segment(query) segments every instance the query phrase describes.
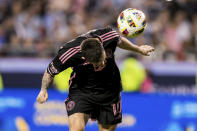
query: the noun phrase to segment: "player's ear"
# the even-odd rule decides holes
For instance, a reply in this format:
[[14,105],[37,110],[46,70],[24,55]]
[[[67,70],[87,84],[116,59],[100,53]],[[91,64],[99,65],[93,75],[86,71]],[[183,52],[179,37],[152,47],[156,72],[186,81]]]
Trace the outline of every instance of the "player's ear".
[[85,57],[82,56],[81,58],[84,60],[85,60]]

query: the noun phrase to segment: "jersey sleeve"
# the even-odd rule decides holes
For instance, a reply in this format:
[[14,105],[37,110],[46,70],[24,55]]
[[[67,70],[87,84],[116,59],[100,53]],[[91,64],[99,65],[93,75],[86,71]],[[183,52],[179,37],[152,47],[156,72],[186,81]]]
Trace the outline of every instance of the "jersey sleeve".
[[118,32],[110,27],[106,27],[108,28],[105,28],[101,35],[99,35],[99,37],[101,41],[104,45],[105,46],[109,45],[110,44],[115,44],[116,45],[120,43],[121,42],[121,38]]
[[53,76],[68,68],[69,67],[73,67],[78,64],[78,54],[80,51],[80,49],[78,48],[72,48],[68,49],[61,49],[56,56],[50,63],[47,68],[47,72],[52,76]]

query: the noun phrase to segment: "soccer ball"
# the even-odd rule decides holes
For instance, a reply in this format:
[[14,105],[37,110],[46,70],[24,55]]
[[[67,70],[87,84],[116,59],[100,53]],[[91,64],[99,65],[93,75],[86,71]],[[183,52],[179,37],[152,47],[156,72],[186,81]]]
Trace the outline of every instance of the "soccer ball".
[[130,8],[128,8],[121,12],[117,20],[117,25],[120,32],[124,35],[128,37],[133,38],[141,34],[144,30],[146,26],[146,18],[145,14],[141,11],[136,9]]

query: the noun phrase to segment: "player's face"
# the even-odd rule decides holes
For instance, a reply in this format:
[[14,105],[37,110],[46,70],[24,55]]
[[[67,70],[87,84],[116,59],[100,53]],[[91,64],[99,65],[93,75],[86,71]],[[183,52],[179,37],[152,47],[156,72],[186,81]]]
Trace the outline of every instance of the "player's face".
[[100,61],[97,63],[93,63],[92,61],[91,65],[92,64],[97,67],[97,66],[101,66],[101,67],[105,66],[106,58],[106,54],[104,50],[102,53],[102,57]]
[[[105,66],[106,58],[106,54],[104,50],[102,52],[102,56],[101,60],[97,63],[91,63],[95,66],[101,66],[101,67]],[[94,38],[99,42],[101,42],[98,38]]]

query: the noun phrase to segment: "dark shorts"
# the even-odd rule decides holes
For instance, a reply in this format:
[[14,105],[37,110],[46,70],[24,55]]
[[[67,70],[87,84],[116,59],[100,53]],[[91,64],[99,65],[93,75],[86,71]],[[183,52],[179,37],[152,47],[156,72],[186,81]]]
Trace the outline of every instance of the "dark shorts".
[[116,102],[110,104],[104,105],[96,104],[88,100],[87,98],[79,96],[71,96],[73,97],[68,97],[65,102],[68,116],[69,116],[75,113],[81,113],[90,114],[91,118],[91,119],[95,119],[101,124],[108,125],[108,124],[112,125],[113,124],[117,124],[121,122],[122,120],[121,103],[121,98],[119,97]]

